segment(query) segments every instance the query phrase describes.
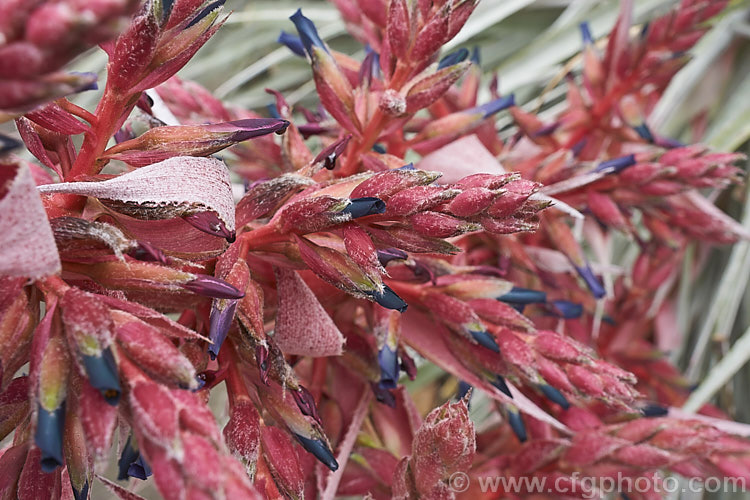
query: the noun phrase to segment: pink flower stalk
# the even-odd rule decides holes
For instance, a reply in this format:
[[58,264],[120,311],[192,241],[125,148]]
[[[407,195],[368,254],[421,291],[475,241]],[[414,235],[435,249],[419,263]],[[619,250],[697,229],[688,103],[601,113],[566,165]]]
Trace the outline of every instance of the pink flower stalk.
[[[687,0],[631,38],[628,0],[602,54],[585,25],[580,87],[570,78],[562,113],[550,124],[523,110],[492,84],[491,99],[479,103],[480,59],[466,50],[439,54],[472,14],[474,1],[334,0],[354,36],[371,47],[363,62],[330,49],[301,10],[290,16],[299,36],[284,34],[279,40],[309,61],[321,108],[314,112],[291,105],[274,89],[274,119],[225,105],[206,89],[173,76],[221,26],[222,1],[89,2],[86,17],[79,1],[12,3],[0,8],[0,77],[28,59],[22,73],[0,83],[0,111],[14,117],[20,140],[0,137],[0,386],[0,439],[9,438],[0,455],[0,497],[88,499],[95,477],[119,498],[140,498],[124,484],[103,476],[113,446],[119,451],[117,481],[153,481],[163,498],[303,498],[369,495],[373,498],[457,498],[483,498],[477,478],[492,476],[544,478],[582,487],[581,471],[600,483],[618,472],[634,478],[661,471],[693,478],[750,477],[749,442],[705,422],[726,417],[708,404],[696,420],[677,418],[668,407],[684,404],[689,385],[658,349],[654,334],[669,320],[666,306],[689,242],[733,243],[747,234],[697,190],[727,187],[739,180],[738,154],[717,152],[700,145],[679,145],[648,128],[650,109],[683,62],[682,52],[694,44],[726,3]],[[90,85],[90,77],[57,72],[79,50],[99,42],[109,57],[107,82],[97,109],[88,112],[60,96]],[[613,279],[588,253],[570,216],[583,219],[584,233],[597,244],[618,230],[640,244],[634,265]],[[488,396],[493,416],[475,427],[468,410],[476,390]],[[167,126],[153,115],[148,89],[154,89],[180,123]],[[206,402],[221,383],[228,397],[223,430]],[[492,121],[498,112],[512,116],[517,133],[505,142]],[[129,167],[113,176],[102,169],[114,159]],[[434,382],[422,383],[427,362],[438,366]],[[38,163],[8,154],[23,144]],[[245,194],[235,203],[233,183],[245,181]],[[407,392],[402,374],[422,388]],[[226,163],[210,155],[229,149]]]

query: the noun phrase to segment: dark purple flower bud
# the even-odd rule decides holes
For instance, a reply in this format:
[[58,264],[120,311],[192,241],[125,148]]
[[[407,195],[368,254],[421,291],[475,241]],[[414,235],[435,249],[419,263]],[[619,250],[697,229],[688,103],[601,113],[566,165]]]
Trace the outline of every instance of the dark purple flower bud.
[[297,126],[301,135],[306,139],[311,136],[315,135],[326,134],[332,130],[328,127],[324,126],[317,122],[313,122]]
[[223,221],[220,220],[217,214],[211,211],[206,211],[188,215],[183,217],[184,220],[199,230],[211,235],[219,237],[226,238],[230,243],[235,241],[236,234],[235,231],[227,229]]
[[301,39],[294,35],[288,33],[282,30],[277,38],[277,42],[283,44],[288,48],[295,54],[301,57],[305,57],[305,51],[304,46]]
[[374,395],[376,399],[379,403],[384,404],[394,409],[396,405],[396,401],[395,397],[390,390],[382,388],[378,383],[372,382],[371,381],[370,385]]
[[147,462],[143,458],[143,456],[139,454],[138,458],[128,466],[128,474],[130,477],[134,477],[141,480],[145,480],[152,475],[152,471],[150,467]]
[[641,413],[642,413],[644,417],[662,417],[668,415],[668,408],[658,404],[654,403],[648,403],[641,409]]
[[628,167],[636,164],[635,157],[633,154],[629,155],[602,162],[596,167],[595,172],[603,172],[610,174],[618,173]]
[[122,128],[116,132],[114,136],[115,142],[118,144],[135,138],[135,135],[130,132],[124,128]]
[[158,248],[144,241],[138,241],[138,245],[129,255],[138,260],[145,261],[158,262],[165,265],[168,263],[166,255]]
[[312,454],[322,463],[332,471],[336,471],[339,466],[332,452],[327,445],[319,439],[305,437],[295,433],[294,436],[307,451]]
[[580,28],[584,45],[589,45],[593,44],[593,39],[588,22],[582,22],[579,26]]
[[315,419],[318,423],[322,425],[322,422],[314,399],[312,395],[305,387],[300,385],[298,391],[291,391],[297,405],[302,413]]
[[515,105],[515,99],[513,94],[499,98],[477,107],[467,110],[466,113],[472,114],[481,112],[484,119],[502,110],[506,109]]
[[0,154],[3,154],[17,148],[21,146],[21,142],[14,139],[6,136],[0,133]]
[[269,385],[268,378],[268,350],[266,346],[260,344],[256,346],[255,353],[256,361],[258,365],[259,373],[261,380],[265,385]]
[[271,134],[269,133],[283,134],[289,126],[289,121],[283,119],[273,118],[251,118],[219,123],[204,125],[201,127],[209,132],[216,133],[230,133],[226,140],[233,142],[241,142],[253,138]]
[[519,411],[513,408],[508,408],[507,417],[508,415],[508,422],[515,435],[516,435],[520,442],[524,443],[527,439],[527,433],[525,425]]
[[445,56],[439,61],[437,70],[457,64],[465,60],[469,56],[469,52],[467,48],[462,48]]
[[215,300],[210,313],[210,322],[209,339],[213,342],[209,346],[208,350],[210,358],[215,360],[228,333],[234,318],[237,302],[237,300],[230,300],[220,309]]
[[575,267],[578,273],[584,281],[592,294],[596,299],[600,299],[606,295],[606,291],[600,281],[596,277],[588,264],[580,267]]
[[120,457],[118,460],[118,474],[117,479],[121,481],[126,480],[129,478],[128,471],[130,464],[136,461],[140,454],[132,445],[132,436],[129,436],[123,449]]
[[652,143],[654,142],[654,137],[650,129],[647,124],[643,123],[632,128],[638,133],[640,137],[649,142]]
[[209,4],[196,15],[190,22],[186,27],[186,29],[189,28],[198,23],[214,11],[223,7],[225,0],[218,0]]
[[575,303],[565,300],[555,300],[551,302],[555,314],[565,319],[573,319],[578,318],[582,315],[583,311],[583,306],[579,303]]
[[407,305],[391,288],[384,284],[384,288],[383,292],[375,291],[371,292],[371,295],[375,301],[383,307],[390,309],[396,310],[402,313],[407,309]]
[[491,386],[492,385],[509,397],[513,398],[512,394],[504,378],[500,375],[496,373],[495,381],[491,382]]
[[416,377],[417,373],[417,369],[416,365],[414,361],[408,354],[405,349],[399,349],[400,364],[400,368],[406,373],[408,378],[413,381]]
[[511,291],[497,298],[497,300],[508,303],[524,305],[529,304],[546,302],[546,292],[517,287],[513,287]]
[[38,404],[37,423],[34,440],[36,445],[41,451],[41,469],[46,473],[50,473],[63,463],[63,437],[65,418],[65,402],[53,411],[48,411]]
[[379,261],[381,265],[385,267],[390,261],[397,260],[405,260],[408,258],[408,254],[400,249],[392,248],[386,248],[388,249],[377,250],[377,256]]
[[397,387],[399,376],[399,362],[397,352],[397,350],[392,350],[386,342],[378,353],[378,361],[381,371],[381,377],[379,382],[379,386],[384,389],[393,389]]
[[567,410],[570,406],[570,404],[562,393],[557,389],[547,384],[539,384],[538,387],[545,396],[551,401],[561,406],[562,408]]
[[315,46],[328,51],[328,50],[318,33],[316,28],[313,22],[302,14],[301,9],[298,9],[295,14],[290,17],[294,24],[299,34],[306,51],[312,56],[312,47]]
[[343,138],[333,143],[321,151],[316,157],[312,163],[316,164],[323,161],[323,167],[331,171],[335,166],[336,160],[344,151],[348,143],[352,136],[351,133]]
[[469,330],[469,332],[476,341],[482,346],[494,352],[499,353],[500,349],[495,340],[487,331],[481,330]]
[[230,284],[220,279],[207,275],[197,275],[197,278],[180,286],[197,294],[212,298],[227,299],[241,299],[245,294]]
[[359,198],[350,199],[350,202],[340,213],[350,214],[352,219],[377,214],[383,214],[386,210],[386,206],[384,201],[375,197],[363,197]]
[[101,355],[82,355],[82,359],[87,376],[92,386],[100,392],[108,404],[115,407],[119,402],[121,391],[118,369],[110,347],[101,350]]

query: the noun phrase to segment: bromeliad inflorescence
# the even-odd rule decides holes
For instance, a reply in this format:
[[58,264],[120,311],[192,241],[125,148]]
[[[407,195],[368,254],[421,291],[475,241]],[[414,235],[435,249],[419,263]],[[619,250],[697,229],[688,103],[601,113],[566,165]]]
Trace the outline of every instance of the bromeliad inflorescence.
[[[726,2],[687,0],[631,38],[628,0],[602,55],[584,24],[582,81],[569,77],[567,99],[555,122],[546,123],[491,86],[491,99],[480,101],[481,72],[478,51],[440,52],[459,32],[475,8],[475,1],[335,0],[352,35],[368,46],[362,62],[331,49],[301,10],[290,16],[299,36],[283,32],[278,41],[309,61],[320,105],[316,112],[288,105],[282,93],[272,90],[271,118],[224,104],[203,87],[174,76],[224,22],[222,1],[88,2],[60,0],[1,7],[0,50],[0,118],[15,120],[19,139],[0,136],[0,437],[9,439],[0,456],[0,497],[88,499],[95,476],[119,498],[140,498],[104,474],[111,449],[119,450],[117,481],[153,479],[164,498],[326,498],[370,495],[375,498],[453,498],[461,493],[449,481],[455,475],[559,478],[571,485],[583,469],[598,482],[618,471],[636,479],[660,469],[702,479],[719,476],[750,477],[750,444],[701,420],[683,419],[667,410],[686,399],[686,384],[651,341],[657,294],[668,294],[688,242],[732,243],[745,234],[696,190],[725,187],[738,179],[740,155],[671,141],[647,127],[649,112],[695,42]],[[98,42],[110,58],[101,100],[93,112],[74,105],[65,95],[89,89],[93,76],[60,73],[60,68],[79,51]],[[601,240],[618,231],[638,242],[639,254],[628,273],[614,279],[587,253],[580,227]],[[401,381],[417,379],[430,362],[460,390],[456,402],[434,388],[408,392]],[[468,407],[478,390],[487,395],[493,416],[474,425]],[[500,113],[515,120],[515,135],[503,141],[493,120]],[[220,430],[224,410],[207,402],[222,387],[228,397],[225,426]],[[162,100],[178,123],[165,124],[153,101]],[[12,154],[23,143],[36,162]],[[472,482],[466,498],[482,498]],[[58,19],[55,30],[42,20]]]

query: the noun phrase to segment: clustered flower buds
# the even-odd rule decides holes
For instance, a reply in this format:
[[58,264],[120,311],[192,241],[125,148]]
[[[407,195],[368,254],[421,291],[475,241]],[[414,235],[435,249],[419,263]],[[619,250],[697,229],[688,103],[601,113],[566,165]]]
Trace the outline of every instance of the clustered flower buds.
[[[500,95],[496,80],[482,100],[479,51],[440,52],[472,15],[475,1],[334,0],[353,36],[369,47],[362,62],[331,49],[300,9],[289,18],[298,36],[283,31],[278,41],[309,62],[321,108],[291,107],[281,92],[270,90],[271,118],[225,104],[199,85],[174,76],[222,25],[223,1],[184,0],[98,1],[41,0],[0,4],[0,120],[14,119],[19,138],[0,136],[0,435],[0,498],[90,498],[95,479],[120,498],[141,498],[129,488],[133,481],[153,481],[163,498],[454,498],[459,489],[479,498],[477,477],[558,478],[556,485],[580,485],[583,470],[598,483],[620,471],[633,478],[661,470],[703,480],[719,476],[750,478],[750,441],[721,430],[723,414],[709,406],[702,410],[715,416],[687,419],[669,409],[684,403],[690,386],[652,341],[665,310],[689,243],[732,243],[748,234],[697,190],[726,188],[739,181],[741,156],[662,138],[648,127],[649,111],[725,1],[686,0],[633,37],[627,0],[602,55],[584,23],[581,81],[567,78],[568,94],[552,124],[517,106],[513,95]],[[93,76],[59,73],[65,62],[96,43],[108,54],[106,87],[95,111],[84,110],[63,96],[89,88]],[[622,232],[637,243],[634,264],[625,270],[600,262],[613,232]],[[468,411],[478,393],[491,415],[476,426]],[[501,112],[515,122],[514,136],[503,140],[493,120]],[[211,394],[220,385],[227,395],[223,430]],[[160,97],[178,123],[163,123],[147,90]],[[105,473],[112,448],[117,450],[117,482]],[[35,162],[10,154],[23,145]],[[516,497],[539,492],[503,491]]]

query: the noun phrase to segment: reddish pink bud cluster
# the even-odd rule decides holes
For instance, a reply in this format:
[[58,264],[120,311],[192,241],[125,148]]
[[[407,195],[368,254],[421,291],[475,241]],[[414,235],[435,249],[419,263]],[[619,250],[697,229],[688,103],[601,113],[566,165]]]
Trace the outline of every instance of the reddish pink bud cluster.
[[34,2],[11,0],[0,4],[0,113],[21,113],[43,103],[64,95],[76,92],[95,84],[95,75],[57,73],[63,65],[88,48],[107,41],[115,37],[139,3],[133,0],[95,1],[65,0]]

